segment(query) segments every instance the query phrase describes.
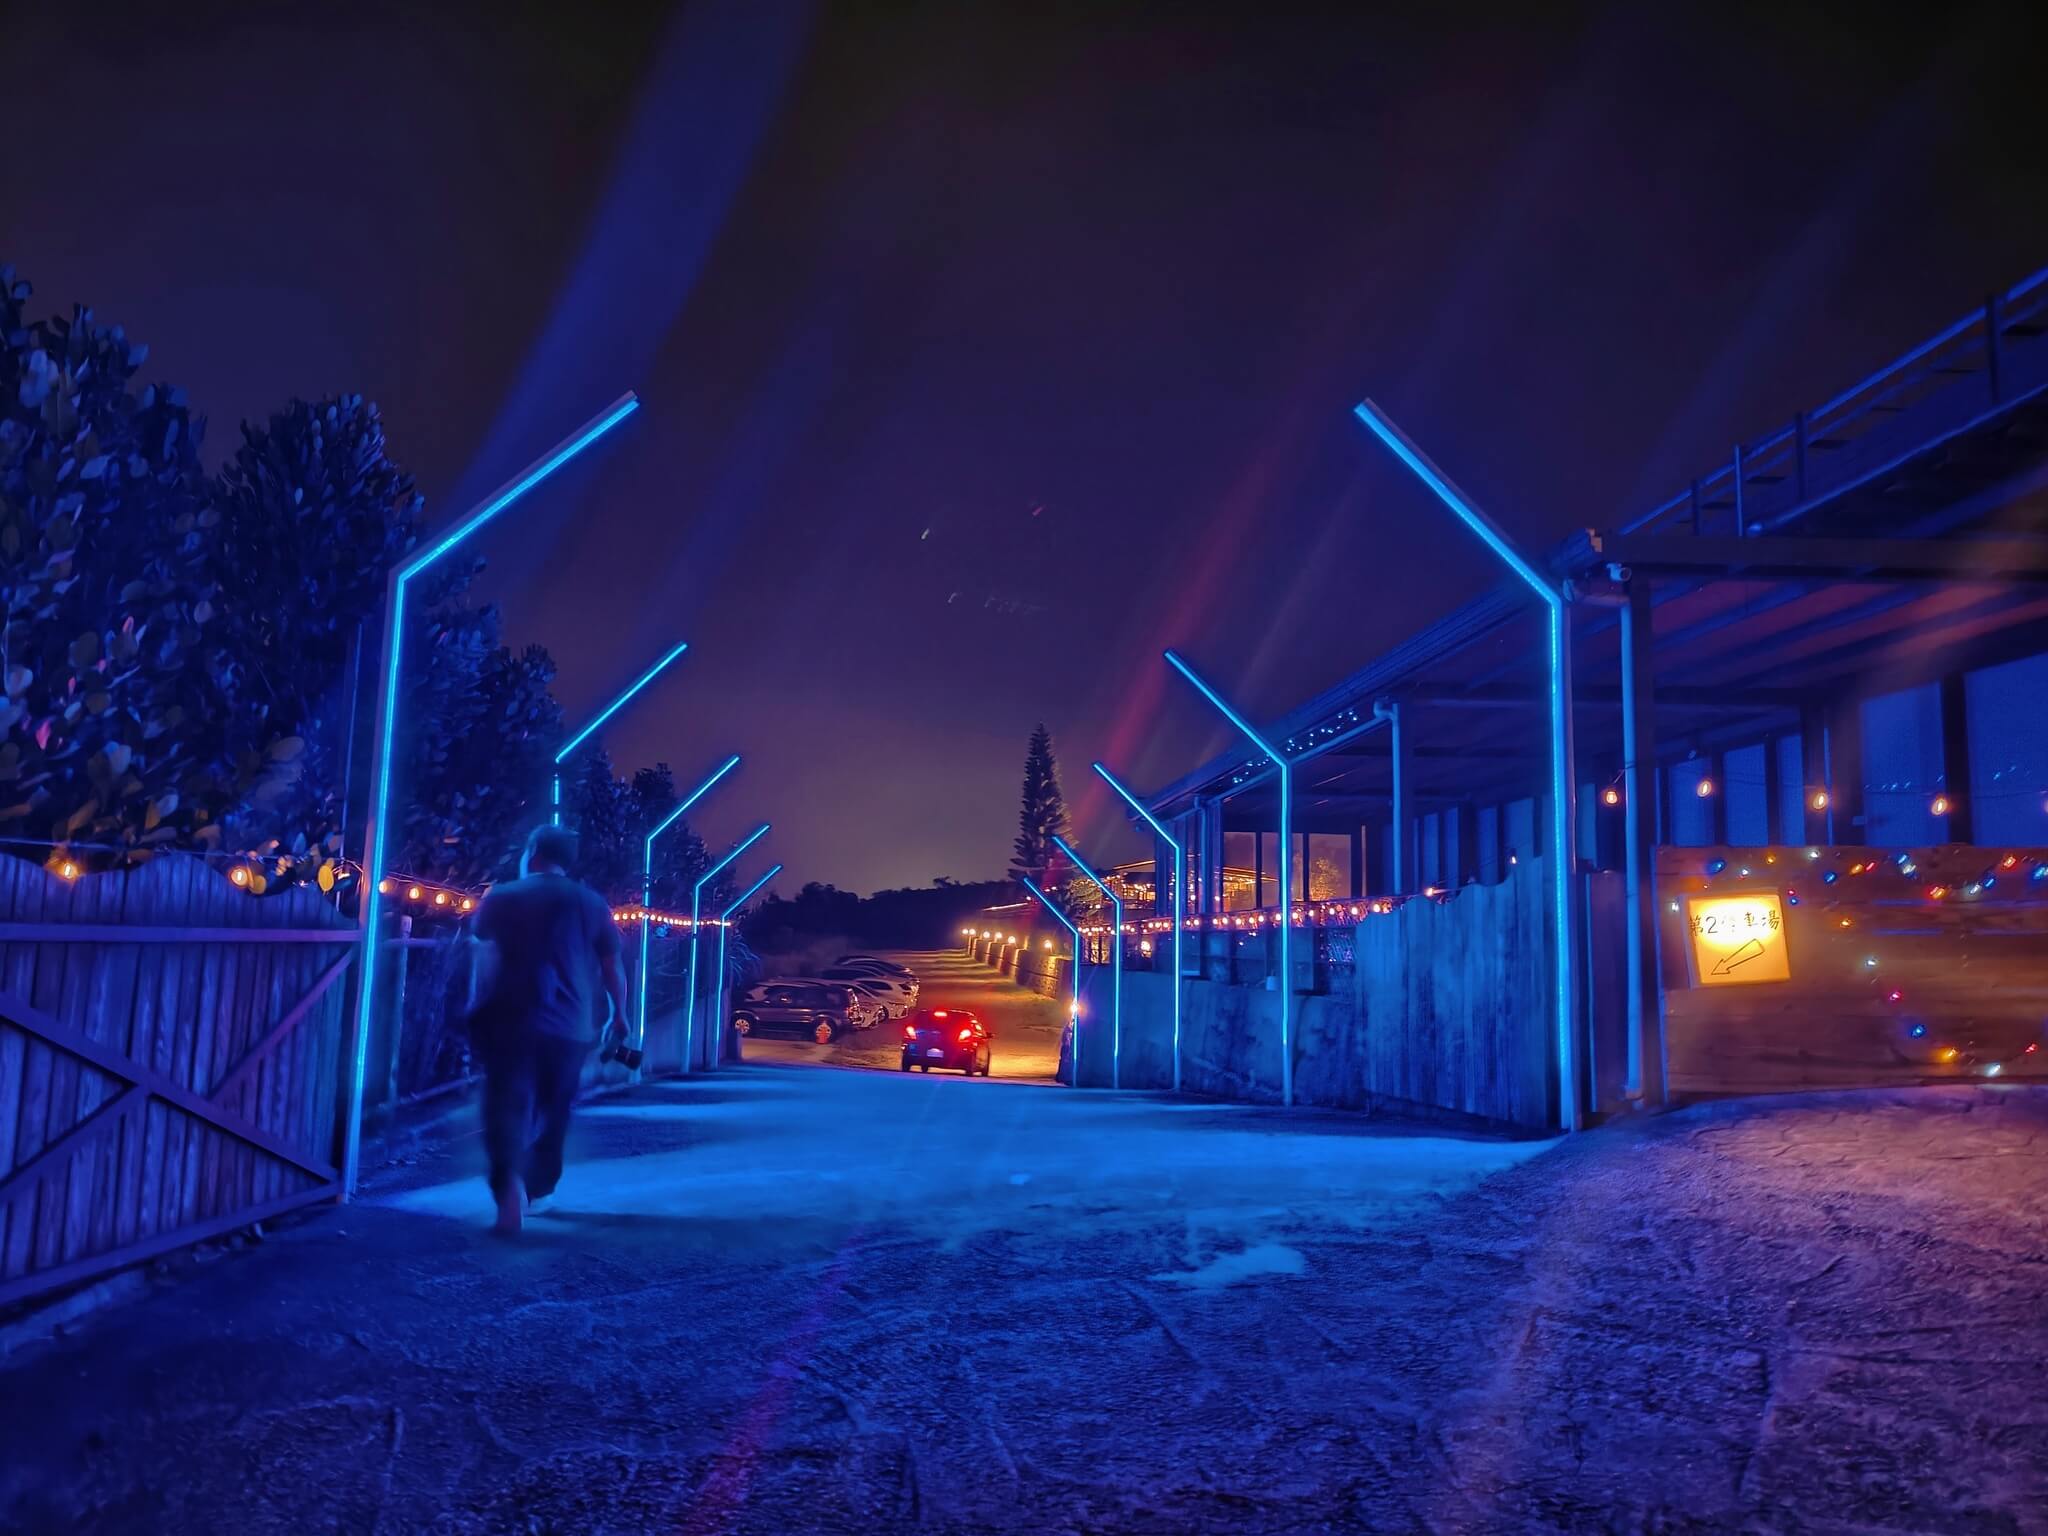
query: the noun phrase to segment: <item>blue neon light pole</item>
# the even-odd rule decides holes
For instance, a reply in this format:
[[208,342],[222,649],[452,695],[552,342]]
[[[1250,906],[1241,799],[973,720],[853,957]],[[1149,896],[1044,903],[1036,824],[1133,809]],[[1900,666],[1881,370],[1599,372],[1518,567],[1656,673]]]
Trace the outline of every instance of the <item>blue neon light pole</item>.
[[687,642],[680,642],[644,673],[576,734],[555,756],[551,792],[552,825],[561,826],[561,768],[566,759],[610,718],[689,648]]
[[1577,989],[1576,921],[1571,880],[1575,843],[1574,762],[1569,611],[1565,593],[1518,550],[1506,532],[1445,476],[1371,399],[1358,404],[1354,413],[1504,564],[1542,600],[1547,610],[1551,743],[1552,853],[1555,924],[1556,1013],[1560,1126],[1574,1130],[1579,1125],[1575,1028]]
[[1072,940],[1070,1024],[1073,1056],[1073,1086],[1080,1087],[1079,991],[1080,933],[1078,928],[1029,878],[1019,875],[1020,881],[1070,933]]
[[1181,1050],[1182,992],[1185,985],[1182,948],[1185,908],[1184,872],[1185,854],[1182,846],[1124,784],[1109,772],[1105,765],[1098,761],[1091,766],[1172,851],[1174,863],[1173,898],[1174,981],[1172,994],[1173,1026],[1173,1091],[1181,1089]]
[[682,1072],[690,1072],[694,1037],[694,1007],[696,996],[696,968],[699,946],[701,899],[704,886],[770,830],[770,823],[764,822],[736,844],[701,875],[693,887],[691,906],[691,940],[687,966],[685,1032],[682,1055]]
[[1063,838],[1055,834],[1052,840],[1068,857],[1110,900],[1113,910],[1113,937],[1112,950],[1113,972],[1112,1029],[1112,1089],[1120,1088],[1120,1045],[1123,932],[1123,904],[1119,895],[1075,851]]
[[343,1197],[353,1195],[359,1166],[360,1126],[367,1048],[373,1019],[381,895],[396,729],[407,584],[498,515],[617,426],[638,408],[638,398],[630,391],[472,509],[435,542],[392,570],[385,607],[383,669],[379,684],[369,803],[365,822],[361,908],[363,947],[343,1163]]
[[711,1025],[719,1044],[713,1063],[722,1055],[722,1043],[727,1020],[726,993],[726,939],[728,926],[733,914],[784,868],[778,862],[750,886],[719,915],[720,930],[719,935],[718,964],[714,982],[714,996],[719,1004],[713,1012]]
[[1280,895],[1279,934],[1280,1008],[1283,1104],[1291,1106],[1293,1100],[1291,1028],[1292,973],[1291,968],[1292,885],[1291,830],[1292,775],[1290,762],[1252,727],[1250,723],[1197,674],[1178,654],[1168,649],[1164,657],[1276,767],[1280,789],[1278,867]]
[[643,884],[636,1044],[644,1045],[647,1025],[647,992],[651,919],[646,913],[652,904],[652,854],[656,839],[674,823],[741,761],[735,753],[727,759],[687,796],[646,835],[643,852]]

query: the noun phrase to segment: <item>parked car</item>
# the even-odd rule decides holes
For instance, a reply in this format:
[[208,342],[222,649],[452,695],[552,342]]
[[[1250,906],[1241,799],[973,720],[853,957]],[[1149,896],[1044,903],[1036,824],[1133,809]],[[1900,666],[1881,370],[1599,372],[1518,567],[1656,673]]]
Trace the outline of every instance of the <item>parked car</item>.
[[915,973],[911,968],[879,956],[867,954],[848,954],[840,957],[834,964],[840,967],[878,968],[892,974],[914,979]]
[[835,966],[821,972],[821,980],[855,987],[877,1003],[889,1019],[903,1019],[915,1008],[920,988],[916,980],[879,971],[853,967]]
[[740,1035],[804,1035],[824,1045],[847,1032],[871,1027],[881,1016],[879,1007],[851,987],[807,980],[767,980],[746,989],[733,1005],[733,1027]]
[[830,969],[857,972],[865,975],[888,978],[909,983],[914,986],[918,985],[919,979],[915,972],[908,968],[879,960],[855,958],[834,962]]
[[992,1031],[970,1010],[941,1008],[921,1011],[904,1026],[905,1035],[900,1069],[908,1073],[914,1066],[928,1072],[934,1067],[962,1071],[967,1075],[990,1076]]

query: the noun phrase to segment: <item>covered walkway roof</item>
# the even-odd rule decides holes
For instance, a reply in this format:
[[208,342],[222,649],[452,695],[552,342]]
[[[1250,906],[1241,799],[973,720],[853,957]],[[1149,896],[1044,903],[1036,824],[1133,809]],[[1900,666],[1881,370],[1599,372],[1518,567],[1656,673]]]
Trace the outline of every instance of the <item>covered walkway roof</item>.
[[[1892,689],[2048,649],[2048,269],[1995,298],[1882,371],[1753,443],[1658,507],[1621,525],[1583,531],[1551,552],[1550,569],[1571,584],[1579,778],[1596,780],[1621,758],[1621,605],[1631,577],[1651,602],[1659,757],[1671,760],[1797,725],[1802,708],[1842,694]],[[1526,590],[1516,585],[1478,597],[1266,728],[1297,759],[1296,830],[1343,830],[1384,811],[1393,792],[1389,733],[1377,727],[1375,705],[1398,703],[1411,741],[1420,814],[1442,804],[1502,801],[1538,792],[1545,779],[1543,622]],[[1155,815],[1178,815],[1202,801],[1228,796],[1228,824],[1271,827],[1276,808],[1270,764],[1227,753],[1149,797]],[[1446,515],[1444,538],[1466,537]]]

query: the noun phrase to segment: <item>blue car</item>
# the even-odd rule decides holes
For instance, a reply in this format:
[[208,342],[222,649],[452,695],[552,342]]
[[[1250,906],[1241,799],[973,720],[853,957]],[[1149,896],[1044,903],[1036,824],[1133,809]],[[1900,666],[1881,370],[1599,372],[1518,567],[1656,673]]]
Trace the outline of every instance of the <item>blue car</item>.
[[907,1072],[915,1067],[928,1072],[934,1068],[961,1071],[967,1075],[990,1076],[992,1031],[970,1010],[941,1008],[921,1010],[906,1023],[900,1070]]

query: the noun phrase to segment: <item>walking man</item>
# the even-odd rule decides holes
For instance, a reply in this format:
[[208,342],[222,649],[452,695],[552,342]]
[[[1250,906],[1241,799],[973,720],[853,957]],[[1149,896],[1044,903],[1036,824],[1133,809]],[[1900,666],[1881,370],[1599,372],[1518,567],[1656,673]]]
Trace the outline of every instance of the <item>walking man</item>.
[[473,1025],[485,1070],[483,1121],[498,1234],[515,1236],[521,1229],[525,1205],[551,1194],[561,1175],[565,1136],[586,1057],[596,1039],[599,1011],[608,997],[614,1020],[627,1018],[627,994],[619,935],[606,902],[568,874],[577,852],[573,833],[543,824],[528,837],[519,880],[492,888],[478,911],[475,934],[492,945],[489,982]]

